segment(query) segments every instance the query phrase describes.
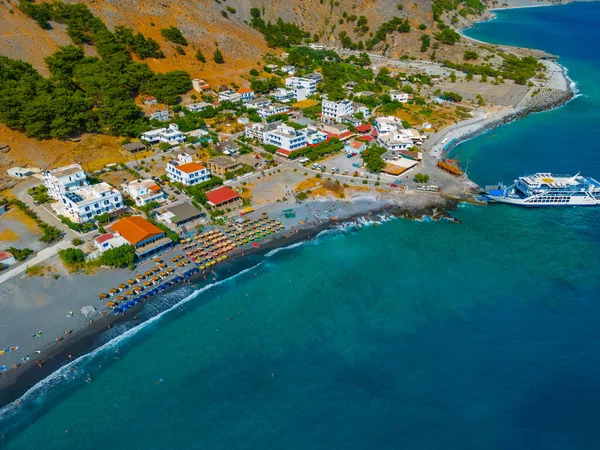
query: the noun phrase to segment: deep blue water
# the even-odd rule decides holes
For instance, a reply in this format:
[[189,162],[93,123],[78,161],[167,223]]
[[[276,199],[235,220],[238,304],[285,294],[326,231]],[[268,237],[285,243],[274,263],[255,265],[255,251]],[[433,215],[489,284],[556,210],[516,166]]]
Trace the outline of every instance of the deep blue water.
[[[456,214],[464,224],[393,220],[380,226],[323,235],[317,242],[278,252],[253,270],[191,298],[183,310],[176,308],[139,332],[79,363],[73,380],[71,371],[24,403],[18,412],[0,424],[7,433],[6,448],[83,449],[190,449],[493,449],[598,449],[600,440],[600,241],[597,209],[525,210],[498,205],[486,207],[463,206]],[[600,178],[598,131],[600,60],[595,44],[600,41],[600,31],[592,17],[600,17],[600,4],[576,4],[563,7],[504,11],[496,21],[480,25],[476,38],[542,48],[560,55],[583,94],[562,109],[529,117],[461,145],[455,153],[471,159],[470,174],[479,184],[511,179],[529,170],[579,171]],[[536,30],[561,29],[537,38]]]

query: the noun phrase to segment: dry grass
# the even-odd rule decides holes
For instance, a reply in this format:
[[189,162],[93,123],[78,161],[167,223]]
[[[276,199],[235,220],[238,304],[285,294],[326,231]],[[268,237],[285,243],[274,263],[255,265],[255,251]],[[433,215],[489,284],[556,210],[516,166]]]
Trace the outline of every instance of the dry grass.
[[307,99],[293,104],[293,107],[302,109],[309,108],[315,106],[319,104],[317,101],[311,99]]
[[4,216],[6,218],[10,218],[24,225],[30,232],[35,233],[40,233],[40,229],[34,220],[19,209],[15,207],[10,209]]
[[312,177],[297,184],[293,191],[297,192],[315,188],[315,187],[323,185],[321,179],[314,177]]
[[20,236],[14,231],[10,229],[7,229],[1,232],[0,233],[0,241],[7,242],[12,242],[16,241],[20,239]]

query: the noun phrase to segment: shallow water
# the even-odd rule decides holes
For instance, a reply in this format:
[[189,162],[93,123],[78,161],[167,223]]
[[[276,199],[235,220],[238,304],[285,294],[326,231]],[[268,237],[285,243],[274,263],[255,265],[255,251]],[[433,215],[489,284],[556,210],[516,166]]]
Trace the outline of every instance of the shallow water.
[[[600,302],[600,262],[599,209],[526,210],[501,206],[478,207],[464,205],[455,213],[464,223],[393,220],[381,225],[326,233],[317,241],[271,254],[260,266],[197,295],[128,338],[76,363],[75,380],[68,368],[62,381],[36,394],[36,402],[24,401],[18,413],[5,414],[6,448],[80,449],[219,448],[474,449],[596,449],[600,440],[598,404],[600,400]],[[560,110],[533,116],[461,145],[455,153],[470,160],[470,175],[480,184],[509,180],[529,170],[581,171],[600,178],[597,133],[599,58],[588,60],[597,50],[582,51],[578,35],[584,26],[576,20],[600,15],[600,4],[576,4],[567,6],[502,12],[498,21],[480,25],[477,38],[491,40],[510,35],[510,43],[537,46],[560,54],[583,95]],[[528,31],[556,25],[575,27],[558,38],[532,42]],[[588,28],[588,39],[599,42],[600,31]],[[252,267],[259,261],[247,261],[244,267]]]

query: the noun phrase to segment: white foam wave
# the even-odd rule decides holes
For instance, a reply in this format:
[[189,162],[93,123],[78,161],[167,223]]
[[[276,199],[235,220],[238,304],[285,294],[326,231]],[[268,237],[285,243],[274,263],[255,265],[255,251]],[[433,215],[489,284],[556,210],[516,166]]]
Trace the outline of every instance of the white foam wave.
[[304,244],[304,242],[298,242],[285,247],[279,247],[272,250],[265,254],[265,257],[269,257],[273,256],[279,252],[283,250],[287,250],[295,248],[300,246]]
[[[48,392],[63,382],[72,379],[73,375],[79,375],[82,371],[82,366],[93,359],[98,355],[105,351],[114,349],[121,343],[130,338],[157,321],[167,314],[195,298],[201,293],[223,284],[255,269],[263,263],[261,262],[230,277],[207,285],[195,291],[172,306],[147,320],[119,335],[104,344],[91,352],[81,356],[58,369],[47,377],[37,383],[18,399],[19,403],[24,403],[31,399],[38,404],[42,403],[44,393]],[[19,407],[14,402],[0,409],[0,420],[4,419],[16,412]],[[80,369],[74,371],[70,369],[77,366]]]

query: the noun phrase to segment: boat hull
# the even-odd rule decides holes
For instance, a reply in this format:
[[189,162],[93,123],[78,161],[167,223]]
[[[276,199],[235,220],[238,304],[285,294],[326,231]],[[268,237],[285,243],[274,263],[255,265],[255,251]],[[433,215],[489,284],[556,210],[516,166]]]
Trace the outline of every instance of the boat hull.
[[600,206],[600,199],[592,199],[586,198],[576,199],[572,198],[567,202],[532,202],[527,199],[523,199],[504,197],[487,196],[488,201],[491,203],[501,203],[524,207],[531,208],[563,207],[568,206]]

